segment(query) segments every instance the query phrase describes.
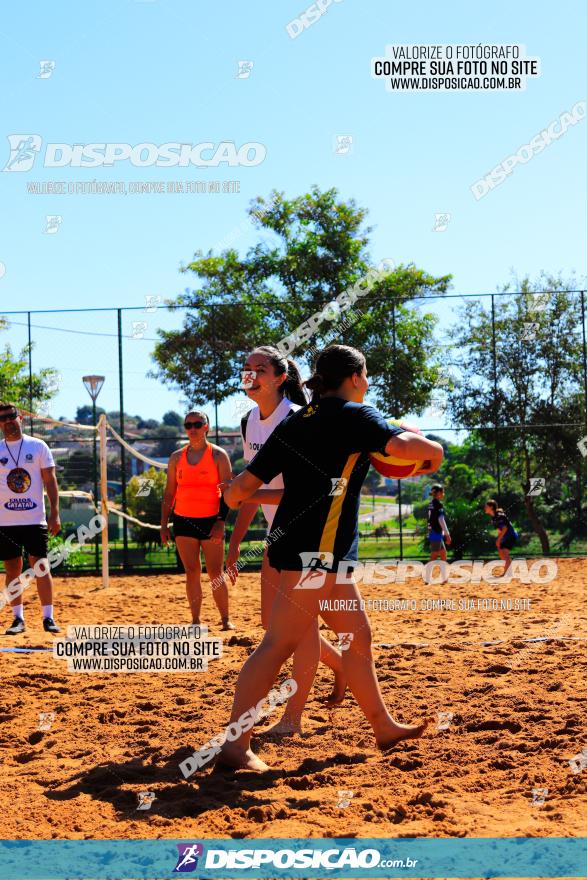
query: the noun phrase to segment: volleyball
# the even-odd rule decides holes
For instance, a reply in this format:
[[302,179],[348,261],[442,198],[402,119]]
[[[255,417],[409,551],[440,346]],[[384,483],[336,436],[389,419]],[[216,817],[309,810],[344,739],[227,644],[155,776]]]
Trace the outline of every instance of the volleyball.
[[[373,467],[383,476],[389,478],[401,479],[416,475],[425,463],[421,460],[414,460],[402,458],[396,456],[377,453],[370,453],[370,460]],[[388,419],[388,424],[400,427],[413,433],[422,434],[421,430],[398,419]]]

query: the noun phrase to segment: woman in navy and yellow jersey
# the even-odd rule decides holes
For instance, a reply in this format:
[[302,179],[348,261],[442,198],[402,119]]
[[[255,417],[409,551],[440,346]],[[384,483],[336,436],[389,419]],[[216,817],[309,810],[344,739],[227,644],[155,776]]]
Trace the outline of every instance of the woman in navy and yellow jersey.
[[[309,630],[317,630],[319,614],[336,633],[344,634],[348,649],[341,654],[348,685],[373,729],[378,747],[385,749],[402,739],[420,737],[427,724],[399,725],[388,712],[379,689],[372,658],[370,628],[356,583],[347,574],[358,557],[358,519],[361,488],[369,467],[370,451],[426,461],[422,472],[434,472],[442,462],[443,450],[439,443],[389,424],[374,407],[362,404],[368,385],[364,354],[348,346],[331,345],[318,356],[313,377],[305,384],[313,391],[312,403],[283,420],[244,471],[224,490],[228,506],[237,508],[243,501],[272,501],[278,504],[272,530],[279,528],[284,535],[271,543],[268,553],[270,564],[280,572],[279,590],[273,603],[269,625],[261,644],[245,663],[238,679],[230,722],[236,721],[268,694],[280,670]],[[250,750],[250,729],[222,747],[220,762],[235,767],[264,771],[268,766]],[[283,474],[284,490],[259,490],[277,474]],[[340,600],[325,610],[325,600]]]
[[[283,356],[279,350],[271,346],[259,346],[249,354],[244,364],[243,387],[250,399],[256,404],[242,419],[241,427],[245,462],[250,462],[269,439],[272,433],[290,413],[299,411],[308,402],[299,371],[294,361]],[[268,732],[275,734],[289,734],[301,731],[302,714],[320,660],[332,669],[335,675],[334,689],[325,704],[330,707],[342,701],[346,688],[341,655],[324,636],[315,637],[314,632],[310,632],[294,654],[292,674],[297,684],[297,690],[288,702],[280,719]],[[226,563],[227,573],[234,584],[238,573],[237,563],[240,545],[258,508],[259,503],[245,503],[240,507],[230,541]],[[261,574],[261,616],[263,628],[267,629],[274,600],[279,588],[280,573],[270,564],[267,546],[263,555]],[[278,504],[262,503],[270,543],[273,522]],[[283,489],[282,474],[277,474],[264,488]]]

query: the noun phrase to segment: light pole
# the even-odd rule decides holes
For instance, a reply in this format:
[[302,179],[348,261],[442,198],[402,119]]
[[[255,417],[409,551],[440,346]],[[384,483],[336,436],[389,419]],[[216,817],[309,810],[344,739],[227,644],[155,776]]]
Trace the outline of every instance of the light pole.
[[[96,430],[97,425],[96,401],[105,381],[105,377],[97,375],[90,375],[82,377],[83,383],[92,400],[93,424]],[[97,452],[97,433],[95,429],[93,438],[93,471],[94,493],[94,502],[97,506],[98,500]],[[96,569],[99,569],[99,550],[98,543],[96,540],[95,545],[95,561]]]

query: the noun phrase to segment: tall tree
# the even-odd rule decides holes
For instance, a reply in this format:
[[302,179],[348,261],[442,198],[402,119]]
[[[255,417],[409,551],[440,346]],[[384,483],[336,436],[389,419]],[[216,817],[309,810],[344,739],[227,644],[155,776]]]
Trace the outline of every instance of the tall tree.
[[[85,404],[77,407],[75,421],[80,424],[89,425],[93,425],[93,409],[91,405]],[[96,415],[98,417],[106,411],[101,407],[96,406]]]
[[[364,226],[367,210],[340,199],[335,188],[324,192],[314,186],[309,193],[289,200],[275,190],[267,201],[258,197],[250,206],[249,217],[264,236],[242,259],[234,248],[219,255],[198,253],[184,270],[197,276],[199,287],[187,291],[171,306],[186,308],[182,330],[158,331],[160,341],[154,350],[155,376],[181,390],[191,406],[221,401],[239,391],[239,375],[246,354],[256,345],[279,342],[328,305],[327,317],[319,322],[313,335],[291,353],[297,359],[311,360],[313,350],[332,340],[357,345],[365,349],[377,403],[390,412],[422,411],[433,386],[437,370],[426,363],[431,354],[429,338],[435,321],[432,315],[420,315],[408,307],[410,298],[446,292],[451,276],[435,278],[412,266],[391,269],[358,302],[359,310],[342,311],[331,303],[363,279],[371,266],[368,250],[370,228]],[[392,327],[391,312],[397,317]]]
[[[56,381],[58,374],[56,370],[51,368],[44,368],[29,375],[28,361],[29,357],[29,345],[25,346],[18,354],[14,354],[10,346],[6,345],[0,355],[0,400],[10,401],[27,410],[31,409],[36,412],[39,405],[51,399],[56,392]],[[0,331],[8,329],[9,325],[5,319],[0,318]]]
[[167,411],[162,418],[162,423],[167,426],[179,428],[181,429],[183,426],[183,418],[181,414],[175,411]]
[[[495,313],[477,300],[467,303],[449,336],[453,345],[453,359],[460,376],[450,396],[448,406],[453,423],[472,429],[492,452],[491,470],[495,479],[497,461],[501,471],[502,484],[508,489],[519,486],[523,492],[526,514],[545,554],[550,553],[550,543],[541,512],[546,500],[556,496],[561,481],[575,481],[575,491],[581,495],[581,458],[576,448],[578,423],[585,423],[584,404],[579,397],[581,353],[581,316],[578,297],[568,292],[571,285],[560,277],[542,276],[535,282],[525,277],[519,284],[520,296],[500,296],[495,298]],[[532,481],[538,478],[546,481],[545,496],[532,494]]]

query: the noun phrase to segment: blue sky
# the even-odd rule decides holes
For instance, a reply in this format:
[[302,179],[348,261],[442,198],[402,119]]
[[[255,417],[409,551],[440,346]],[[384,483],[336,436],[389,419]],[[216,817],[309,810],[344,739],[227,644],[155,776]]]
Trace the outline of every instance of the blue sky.
[[[9,159],[9,134],[39,134],[44,144],[257,142],[266,146],[266,159],[255,167],[181,168],[134,168],[127,160],[109,168],[43,168],[38,158],[30,172],[0,173],[0,310],[144,307],[146,296],[174,297],[190,281],[177,270],[199,249],[215,248],[243,222],[249,200],[277,188],[292,197],[315,185],[331,187],[369,209],[373,258],[414,263],[433,274],[453,273],[455,293],[488,293],[507,281],[512,270],[535,277],[543,270],[584,278],[587,121],[580,122],[478,202],[469,186],[587,95],[584,59],[585,8],[581,3],[560,2],[554,5],[496,2],[481,10],[469,2],[397,4],[348,0],[332,4],[316,23],[292,40],[285,27],[307,7],[303,2],[204,5],[176,0],[107,2],[97,5],[37,2],[5,9],[0,26],[1,104],[0,165]],[[529,79],[525,92],[390,92],[370,75],[370,61],[390,44],[524,44],[528,55],[541,58],[541,77]],[[33,315],[34,367],[54,366],[63,378],[51,414],[71,417],[87,397],[80,380],[85,372],[105,373],[107,380],[99,402],[109,410],[118,407],[116,313]],[[123,332],[131,338],[133,321],[146,321],[145,338],[125,339],[125,410],[158,419],[169,408],[180,408],[180,395],[145,376],[156,328],[176,326],[179,317],[162,312],[125,312]],[[240,180],[240,193],[122,195],[90,194],[43,195],[26,192],[30,182],[173,181]],[[13,315],[9,332],[0,335],[17,349],[26,341],[25,316]],[[332,147],[337,135],[352,135],[352,152],[338,156]],[[242,253],[258,239],[252,227],[233,240]],[[437,306],[444,327],[454,320],[454,301]],[[45,234],[47,214],[63,217],[57,234]],[[433,231],[436,212],[452,215],[446,231]],[[236,78],[239,60],[255,63],[248,79]],[[51,77],[38,78],[40,60],[56,62]],[[221,422],[236,421],[229,403],[220,412]]]

